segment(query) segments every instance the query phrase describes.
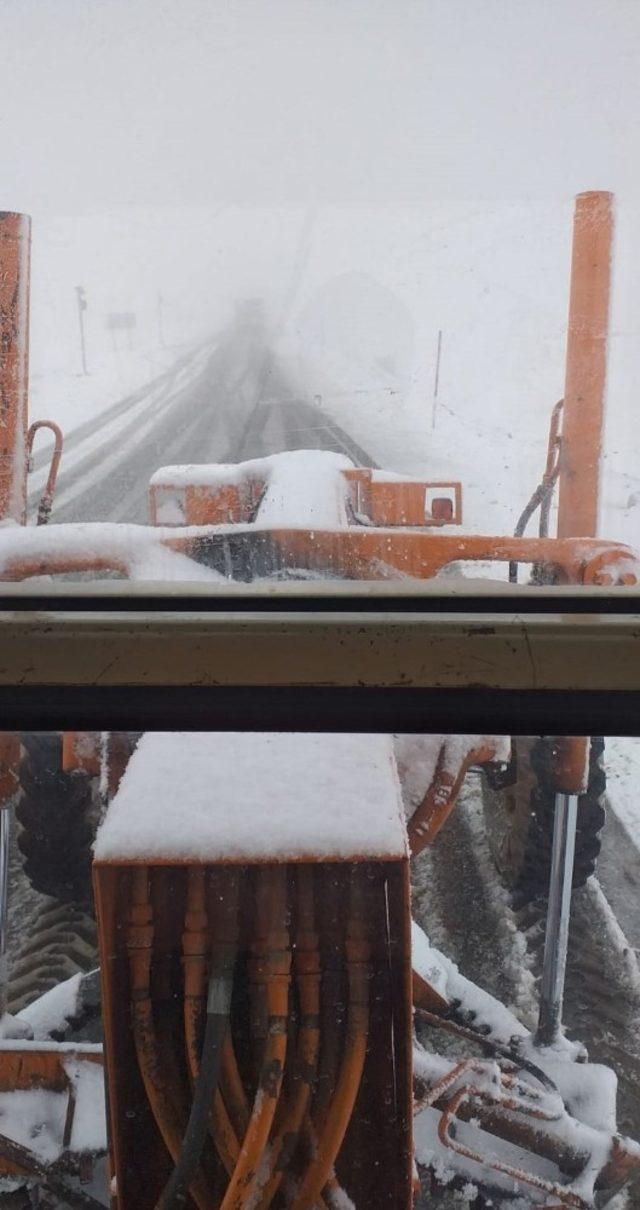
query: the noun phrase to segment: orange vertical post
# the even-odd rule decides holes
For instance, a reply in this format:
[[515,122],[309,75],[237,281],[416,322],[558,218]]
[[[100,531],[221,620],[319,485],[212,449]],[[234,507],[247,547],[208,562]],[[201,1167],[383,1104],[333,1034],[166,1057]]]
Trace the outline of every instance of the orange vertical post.
[[27,436],[28,419],[28,351],[30,244],[31,225],[29,217],[17,213],[0,211],[0,520],[11,519],[24,525],[26,517]]
[[578,195],[575,204],[562,440],[559,485],[558,537],[597,536],[601,452],[603,431],[613,229],[613,195],[607,192],[593,191]]

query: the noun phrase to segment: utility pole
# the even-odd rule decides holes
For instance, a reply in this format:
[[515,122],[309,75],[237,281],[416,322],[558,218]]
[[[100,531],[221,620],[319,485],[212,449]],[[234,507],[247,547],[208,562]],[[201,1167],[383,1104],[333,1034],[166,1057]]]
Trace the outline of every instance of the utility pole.
[[158,290],[157,295],[157,333],[161,348],[166,348],[167,346],[165,340],[165,327],[163,327],[162,318],[162,307],[165,306],[165,299],[162,298],[161,290]]
[[433,395],[432,418],[432,429],[435,429],[438,398],[441,354],[442,346],[442,330],[438,330],[436,358]]
[[87,368],[84,326],[84,313],[87,308],[87,303],[85,289],[81,286],[75,286],[77,298],[81,348],[82,370],[83,375],[87,376],[89,372]]

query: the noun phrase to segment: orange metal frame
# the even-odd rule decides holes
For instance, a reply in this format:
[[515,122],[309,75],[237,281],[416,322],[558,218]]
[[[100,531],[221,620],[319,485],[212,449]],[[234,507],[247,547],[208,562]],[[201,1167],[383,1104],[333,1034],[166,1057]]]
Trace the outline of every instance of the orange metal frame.
[[[633,551],[625,545],[598,539],[509,538],[479,535],[452,535],[354,526],[340,530],[261,529],[237,526],[231,532],[205,526],[150,530],[150,537],[165,547],[187,556],[201,554],[209,541],[212,545],[244,536],[249,543],[274,543],[279,553],[280,567],[317,570],[348,579],[381,580],[399,575],[421,579],[432,579],[449,564],[466,562],[543,563],[562,584],[633,585],[638,581],[638,561]],[[112,571],[128,577],[130,559],[126,547],[126,526],[121,547],[114,550],[113,527],[105,527],[104,543],[98,527],[93,536],[93,552],[76,551],[72,543],[66,551],[63,533],[58,528],[49,551],[46,532],[39,551],[7,558],[0,576],[0,581],[20,581],[34,576],[93,571]]]
[[0,211],[0,519],[9,518],[23,524],[26,516],[26,478],[28,395],[28,358],[30,218],[17,213]]
[[575,206],[568,329],[558,517],[558,537],[563,538],[574,536],[594,536],[597,532],[599,501],[601,447],[603,434],[613,226],[613,197],[607,192],[586,192],[577,197]]

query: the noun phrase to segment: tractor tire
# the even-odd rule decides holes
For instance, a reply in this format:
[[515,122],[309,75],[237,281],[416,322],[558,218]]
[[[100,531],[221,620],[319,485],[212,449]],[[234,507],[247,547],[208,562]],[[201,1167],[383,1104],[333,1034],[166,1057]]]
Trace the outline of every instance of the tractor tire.
[[86,911],[93,912],[91,880],[92,845],[99,813],[97,779],[80,770],[67,773],[62,770],[62,736],[54,732],[23,733],[20,772],[21,796],[15,811],[19,825],[17,842],[24,859],[24,871],[32,886],[38,891],[63,903],[72,903]]
[[[533,743],[529,755],[530,768],[534,779],[529,798],[530,817],[521,865],[514,889],[517,902],[523,906],[535,899],[546,895],[549,887],[555,806],[555,793],[551,773],[549,745],[540,739]],[[601,847],[600,834],[605,821],[606,776],[603,767],[604,739],[599,736],[591,739],[587,791],[579,797],[573,881],[573,889],[581,887],[594,872]]]

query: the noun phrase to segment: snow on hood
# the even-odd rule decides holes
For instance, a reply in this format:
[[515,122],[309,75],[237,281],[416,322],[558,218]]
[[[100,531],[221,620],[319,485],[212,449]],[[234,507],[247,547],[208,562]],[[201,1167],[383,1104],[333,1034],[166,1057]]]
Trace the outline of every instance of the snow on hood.
[[212,487],[233,486],[240,487],[251,482],[264,483],[264,491],[260,503],[257,520],[259,525],[288,528],[296,527],[333,529],[345,527],[348,523],[346,504],[349,489],[343,471],[353,469],[353,461],[345,455],[328,450],[311,450],[288,451],[235,464],[193,464],[162,467],[150,479],[151,487],[172,487],[203,486]]

